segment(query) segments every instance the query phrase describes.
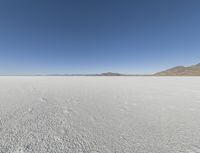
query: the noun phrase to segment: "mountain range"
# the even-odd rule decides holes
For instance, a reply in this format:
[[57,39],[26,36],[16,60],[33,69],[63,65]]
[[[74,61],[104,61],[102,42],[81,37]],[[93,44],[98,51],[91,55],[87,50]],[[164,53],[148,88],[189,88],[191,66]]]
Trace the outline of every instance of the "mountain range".
[[200,76],[200,63],[198,64],[186,67],[184,66],[178,66],[162,71],[154,74],[152,75],[159,76]]
[[129,74],[125,74],[115,73],[110,72],[99,74],[96,75],[100,76],[200,76],[200,63],[195,65],[189,66],[177,66],[160,72],[154,73],[156,74],[144,75]]
[[[200,76],[200,63],[195,65],[189,66],[178,66],[159,72],[152,74],[127,74],[112,72],[108,72],[97,74],[49,74],[40,75],[42,74],[34,75],[32,76]],[[21,76],[25,76],[23,75],[18,75]],[[28,74],[27,76],[29,76]]]

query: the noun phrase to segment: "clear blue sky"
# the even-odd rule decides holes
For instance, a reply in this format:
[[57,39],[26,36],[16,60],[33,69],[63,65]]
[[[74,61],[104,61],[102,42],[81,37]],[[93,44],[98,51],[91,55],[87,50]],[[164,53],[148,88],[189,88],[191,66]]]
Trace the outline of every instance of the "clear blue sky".
[[66,73],[99,73],[108,71],[126,73],[151,73],[159,71],[166,68],[178,65],[188,65],[200,63],[200,0],[0,0],[0,74],[31,74]]

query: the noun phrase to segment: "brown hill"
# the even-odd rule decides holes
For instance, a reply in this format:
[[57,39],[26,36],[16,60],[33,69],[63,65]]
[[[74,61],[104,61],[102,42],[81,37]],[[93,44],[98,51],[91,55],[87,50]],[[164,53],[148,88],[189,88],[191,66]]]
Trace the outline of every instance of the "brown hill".
[[180,66],[175,67],[161,72],[156,73],[153,75],[160,76],[200,76],[200,62],[199,64],[193,65],[188,67]]

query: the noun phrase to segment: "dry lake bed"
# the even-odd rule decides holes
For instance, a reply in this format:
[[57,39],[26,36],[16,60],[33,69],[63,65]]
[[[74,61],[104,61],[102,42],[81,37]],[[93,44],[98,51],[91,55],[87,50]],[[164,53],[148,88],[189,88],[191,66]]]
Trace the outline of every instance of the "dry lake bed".
[[31,76],[23,77],[20,76],[16,77],[0,77],[0,153],[200,153],[200,77],[61,77]]

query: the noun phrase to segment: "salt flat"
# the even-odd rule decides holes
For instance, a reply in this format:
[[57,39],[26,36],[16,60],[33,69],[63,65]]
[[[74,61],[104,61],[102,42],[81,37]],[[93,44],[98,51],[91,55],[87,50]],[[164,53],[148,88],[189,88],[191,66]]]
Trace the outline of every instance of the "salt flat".
[[0,77],[0,153],[74,153],[200,153],[200,77],[47,77],[43,76],[39,77]]

